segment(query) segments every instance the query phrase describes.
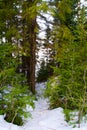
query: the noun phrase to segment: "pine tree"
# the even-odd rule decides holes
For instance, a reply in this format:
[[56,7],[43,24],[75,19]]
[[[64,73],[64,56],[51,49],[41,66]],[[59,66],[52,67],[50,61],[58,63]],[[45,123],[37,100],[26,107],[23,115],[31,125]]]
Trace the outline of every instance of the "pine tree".
[[[57,24],[55,24],[53,31],[53,38],[55,46],[55,58],[57,63],[59,63],[59,67],[54,67],[54,73],[56,78],[51,80],[48,84],[47,94],[51,97],[50,98],[51,107],[57,107],[61,106],[66,109],[80,109],[82,102],[84,104],[85,104],[84,101],[86,101],[86,95],[84,100],[84,89],[86,94],[86,85],[83,84],[86,83],[86,51],[87,46],[86,39],[86,30],[85,26],[86,20],[86,16],[83,12],[87,11],[82,8],[79,8],[79,1],[75,1],[65,0],[67,1],[62,0],[61,2],[57,1],[55,10],[54,8],[55,18],[53,18],[58,20]],[[85,108],[81,108],[82,111],[85,111],[86,107],[87,106],[82,105]],[[85,76],[85,83],[84,80],[84,74]],[[58,13],[57,11],[58,9]],[[49,92],[50,90],[50,94]]]
[[23,115],[26,116],[27,112],[23,110],[26,109],[26,105],[28,104],[33,107],[33,97],[28,89],[26,79],[24,75],[20,73],[17,72],[18,67],[21,63],[20,59],[21,60],[19,56],[22,55],[23,52],[19,45],[20,45],[21,36],[20,31],[22,31],[23,30],[19,28],[21,27],[20,20],[20,12],[21,6],[19,1],[14,0],[10,1],[2,0],[2,2],[0,2],[0,114],[6,114],[5,119],[10,122],[15,123],[19,125],[22,125],[22,117]]

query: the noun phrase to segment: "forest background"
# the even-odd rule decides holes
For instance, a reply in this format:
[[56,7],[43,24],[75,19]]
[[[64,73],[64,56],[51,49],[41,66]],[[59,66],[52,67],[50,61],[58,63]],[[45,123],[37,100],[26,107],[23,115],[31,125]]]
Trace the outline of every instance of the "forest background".
[[[80,124],[81,116],[86,113],[87,109],[87,7],[79,0],[51,0],[47,1],[37,0],[13,0],[9,1],[5,0],[1,0],[0,3],[0,114],[6,114],[5,119],[10,122],[16,123],[19,122],[18,126],[19,125],[23,125],[23,121],[21,116],[27,116],[27,112],[24,111],[27,103],[34,108],[35,90],[35,81],[40,82],[47,81],[47,88],[44,96],[48,96],[50,101],[50,108],[61,107],[65,109],[66,114],[75,109],[79,110],[78,121]],[[38,52],[41,47],[45,50],[46,60],[42,59],[41,63],[41,67],[37,73],[37,77],[35,77],[35,72],[36,64],[38,61]],[[45,26],[42,29],[42,24],[39,23],[43,20]],[[38,34],[42,33],[40,32],[44,32],[44,37]]]

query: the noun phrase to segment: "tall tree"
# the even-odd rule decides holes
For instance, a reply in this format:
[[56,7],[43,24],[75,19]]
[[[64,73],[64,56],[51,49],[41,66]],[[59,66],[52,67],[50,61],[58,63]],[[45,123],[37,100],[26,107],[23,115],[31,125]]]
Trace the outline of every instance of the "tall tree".
[[36,19],[37,14],[36,10],[37,2],[36,0],[34,1],[30,0],[32,1],[24,1],[23,4],[22,8],[23,12],[22,14],[23,20],[22,18],[23,30],[23,37],[22,46],[23,46],[25,51],[25,55],[22,56],[22,68],[23,74],[24,72],[27,78],[28,85],[29,85],[32,92],[35,93],[35,66],[36,62],[35,58],[36,48],[36,26],[37,28]]
[[[26,105],[29,101],[29,105],[31,106],[33,105],[32,95],[31,94],[29,90],[28,92],[26,81],[25,75],[17,73],[17,68],[20,63],[19,56],[19,54],[22,55],[22,51],[18,49],[20,49],[20,42],[19,42],[22,37],[21,36],[19,30],[21,26],[19,23],[20,5],[18,1],[14,0],[10,1],[2,0],[0,3],[0,42],[0,113],[2,114],[6,113],[5,119],[10,122],[20,125],[22,124],[22,120],[21,116],[23,115],[26,116],[26,112],[23,111],[26,109]],[[9,14],[8,12],[9,10]],[[32,105],[30,105],[31,103]]]
[[[84,83],[84,79],[83,78],[85,74],[85,83],[86,81],[86,57],[86,50],[87,46],[86,35],[86,27],[85,29],[86,18],[85,9],[81,8],[81,6],[79,6],[80,2],[79,0],[74,1],[68,0],[64,0],[60,1],[53,1],[56,2],[56,5],[54,9],[54,20],[56,20],[58,22],[54,24],[53,35],[53,39],[55,46],[55,56],[56,62],[60,63],[59,64],[59,67],[54,67],[54,73],[56,77],[56,78],[51,80],[50,82],[54,82],[54,86],[48,84],[48,91],[50,91],[51,92],[47,94],[50,96],[51,106],[52,107],[56,107],[61,106],[67,109],[72,109],[77,108],[79,109],[82,103],[84,99],[84,91],[86,87]],[[85,98],[87,98],[86,95]],[[78,103],[79,100],[79,105]],[[82,54],[81,52],[82,50]]]

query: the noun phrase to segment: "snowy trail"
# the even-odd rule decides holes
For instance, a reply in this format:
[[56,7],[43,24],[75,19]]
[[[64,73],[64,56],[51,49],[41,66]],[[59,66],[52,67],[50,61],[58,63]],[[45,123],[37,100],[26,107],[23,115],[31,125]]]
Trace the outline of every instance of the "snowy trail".
[[[37,91],[38,99],[39,100],[35,101],[35,107],[34,111],[32,108],[31,110],[32,118],[28,118],[25,124],[23,124],[25,125],[21,127],[21,126],[14,125],[5,121],[2,115],[0,117],[0,130],[87,130],[87,123],[83,123],[81,124],[81,128],[73,128],[67,124],[67,123],[64,119],[63,109],[62,108],[58,108],[51,110],[48,109],[49,106],[48,101],[48,100],[43,97],[43,91],[42,91],[44,88],[45,84],[43,83],[41,84],[37,84],[37,87],[36,85]],[[30,108],[29,109],[30,111]]]
[[[63,112],[62,108],[60,108],[52,110],[48,110],[49,105],[48,104],[48,100],[43,98],[43,95],[44,83],[42,84],[37,84],[37,92],[39,93],[37,93],[39,96],[39,98],[37,102],[35,102],[35,106],[36,106],[34,110],[30,113],[32,113],[32,119],[28,119],[28,120],[23,129],[26,130],[57,130],[57,129],[59,130],[59,127],[61,130],[63,129],[61,129],[63,125],[66,127],[67,127],[67,123],[65,121],[62,122],[63,119],[64,121],[64,116],[63,117],[62,110]],[[58,123],[59,121],[60,123]],[[61,122],[60,121],[61,119]]]

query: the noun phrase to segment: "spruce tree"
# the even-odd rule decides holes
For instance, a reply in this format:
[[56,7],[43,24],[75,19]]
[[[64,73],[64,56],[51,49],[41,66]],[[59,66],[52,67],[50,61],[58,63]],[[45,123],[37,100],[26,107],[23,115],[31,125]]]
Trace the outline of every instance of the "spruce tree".
[[10,122],[20,125],[23,123],[22,116],[27,116],[27,112],[25,111],[26,107],[27,103],[28,104],[33,107],[33,97],[30,91],[28,90],[27,81],[24,75],[20,73],[17,72],[18,66],[21,65],[21,60],[19,56],[21,56],[23,52],[19,45],[20,45],[20,41],[22,37],[21,38],[20,31],[22,31],[23,30],[19,28],[21,27],[20,20],[20,12],[21,6],[19,1],[14,0],[10,1],[2,0],[0,3],[0,114],[6,114],[5,119]]
[[[53,37],[55,48],[55,58],[57,63],[59,63],[59,66],[54,67],[54,72],[55,78],[51,79],[48,83],[47,93],[50,98],[50,104],[52,108],[55,107],[62,107],[65,109],[72,109],[70,110],[76,109],[80,110],[80,115],[82,114],[81,112],[85,112],[86,110],[86,85],[86,51],[87,46],[86,31],[86,11],[84,7],[81,8],[80,3],[79,1],[75,1],[65,0],[67,1],[61,0],[63,1],[56,1],[56,5],[54,9],[55,18],[53,19],[57,19],[57,24],[54,25],[53,33]],[[58,9],[58,13],[57,11]]]

